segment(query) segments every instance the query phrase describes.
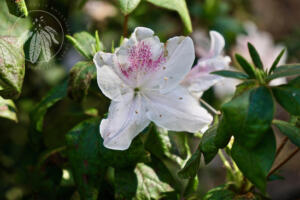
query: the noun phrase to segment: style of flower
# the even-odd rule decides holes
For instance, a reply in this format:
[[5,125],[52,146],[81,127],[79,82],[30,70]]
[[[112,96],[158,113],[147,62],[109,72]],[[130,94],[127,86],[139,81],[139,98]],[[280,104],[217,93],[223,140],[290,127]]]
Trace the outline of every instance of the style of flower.
[[223,50],[225,45],[225,41],[222,35],[215,31],[210,31],[210,36],[211,40],[210,44],[210,48],[209,50],[205,48],[206,45],[203,45],[204,47],[198,47],[197,50],[201,57],[198,62],[196,66],[192,68],[192,69],[185,78],[181,84],[187,88],[188,88],[189,92],[193,94],[195,97],[200,98],[204,91],[208,89],[223,79],[221,76],[213,75],[209,73],[220,70],[228,69],[231,61],[230,57],[223,55]]
[[203,108],[199,104],[180,83],[190,70],[195,57],[193,42],[189,37],[175,37],[168,40],[165,44],[161,43],[159,39],[150,28],[137,27],[129,39],[125,39],[122,45],[113,54],[109,53],[99,52],[95,55],[94,60],[97,70],[97,78],[98,84],[103,94],[112,100],[110,105],[107,119],[102,120],[100,126],[100,133],[104,141],[104,146],[111,149],[120,150],[126,150],[130,145],[132,140],[149,125],[151,121],[163,128],[174,131],[180,131],[195,132],[207,127],[212,121],[212,116]]
[[[237,43],[234,49],[234,53],[238,53],[244,57],[248,60],[251,60],[251,58],[248,51],[247,43],[249,42],[255,47],[259,54],[263,63],[265,70],[269,70],[271,68],[272,64],[281,51],[285,47],[280,45],[275,45],[272,37],[269,33],[261,31],[259,31],[255,25],[254,23],[249,22],[245,24],[245,29],[248,34],[246,35],[239,35],[237,38]],[[286,83],[286,78],[281,78],[273,80],[269,84],[274,86]],[[285,64],[287,57],[287,53],[285,53],[278,64],[278,66]]]

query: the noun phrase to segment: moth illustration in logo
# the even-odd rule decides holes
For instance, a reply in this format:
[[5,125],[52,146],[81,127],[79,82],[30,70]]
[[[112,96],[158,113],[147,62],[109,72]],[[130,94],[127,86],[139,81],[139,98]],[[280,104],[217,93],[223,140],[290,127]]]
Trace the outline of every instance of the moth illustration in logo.
[[43,56],[43,60],[47,62],[51,61],[52,55],[51,49],[53,45],[59,45],[59,43],[56,37],[58,34],[56,30],[55,30],[51,27],[47,25],[44,24],[46,24],[43,16],[38,17],[40,18],[35,18],[33,22],[33,29],[30,31],[22,35],[19,40],[22,41],[26,41],[30,42],[29,45],[29,58],[30,62],[34,64]]

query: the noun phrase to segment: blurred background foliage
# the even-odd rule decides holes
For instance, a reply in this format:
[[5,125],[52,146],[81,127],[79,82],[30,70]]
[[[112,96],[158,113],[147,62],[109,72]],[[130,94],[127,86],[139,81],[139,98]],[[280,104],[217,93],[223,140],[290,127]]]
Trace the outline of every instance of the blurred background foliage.
[[[30,114],[34,111],[35,107],[53,86],[58,85],[65,80],[70,69],[79,61],[86,59],[77,53],[70,43],[66,42],[60,54],[48,63],[42,63],[34,65],[28,62],[26,64],[26,73],[21,97],[15,101],[17,112],[18,123],[0,117],[0,199],[78,199],[73,177],[70,173],[66,153],[63,148],[65,141],[65,134],[82,120],[97,116],[103,116],[108,110],[109,100],[100,93],[96,82],[92,81],[90,92],[81,104],[66,98],[49,108],[45,117],[42,133],[34,130]],[[254,22],[260,30],[268,31],[274,38],[276,42],[286,46],[288,53],[288,61],[295,62],[300,60],[300,2],[295,0],[188,0],[187,4],[190,14],[194,31],[193,38],[197,32],[203,32],[207,35],[209,30],[219,31],[225,37],[227,54],[231,54],[238,35],[246,33],[244,26],[245,22],[250,21]],[[55,12],[64,27],[65,32],[70,35],[82,31],[87,31],[93,34],[97,29],[105,49],[109,51],[114,46],[118,46],[123,30],[124,17],[119,9],[117,0],[27,0],[28,10],[41,9],[51,13]],[[138,8],[130,14],[128,25],[130,34],[136,26],[144,26],[153,29],[163,41],[170,37],[187,33],[179,16],[176,12],[160,8],[142,0]],[[286,179],[269,183],[268,190],[274,199],[300,199],[300,189],[299,154],[296,158],[283,168],[282,173]],[[198,198],[211,189],[225,182],[225,172],[218,157],[210,165],[201,168],[198,175],[199,179]],[[17,18],[9,13],[5,1],[1,0],[0,5],[0,36],[19,34],[31,26],[30,20]],[[211,89],[205,93],[204,98],[214,106],[218,108],[222,101],[218,100]],[[105,185],[105,192],[100,199],[113,199],[112,185]],[[283,119],[287,116],[283,112],[278,114],[279,118]],[[193,142],[195,147],[199,141],[194,138]],[[17,23],[23,25],[13,26]],[[58,155],[56,151],[62,151]]]

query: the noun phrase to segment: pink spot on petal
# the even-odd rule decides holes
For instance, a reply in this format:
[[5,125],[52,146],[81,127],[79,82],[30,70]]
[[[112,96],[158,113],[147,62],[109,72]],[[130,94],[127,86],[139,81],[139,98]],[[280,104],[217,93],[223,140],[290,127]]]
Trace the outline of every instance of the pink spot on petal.
[[135,46],[131,47],[128,51],[129,57],[128,55],[129,66],[124,67],[120,65],[120,68],[122,73],[125,77],[133,79],[137,79],[138,73],[139,75],[141,71],[145,76],[148,72],[152,72],[155,71],[161,67],[161,66],[166,60],[162,51],[161,55],[156,58],[158,59],[153,60],[153,54],[151,51],[151,46],[147,44],[144,42],[140,42]]

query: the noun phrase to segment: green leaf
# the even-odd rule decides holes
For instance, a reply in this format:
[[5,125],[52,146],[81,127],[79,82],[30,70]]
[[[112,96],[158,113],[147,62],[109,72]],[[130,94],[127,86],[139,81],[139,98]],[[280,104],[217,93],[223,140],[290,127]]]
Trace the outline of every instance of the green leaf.
[[285,50],[284,48],[276,58],[273,63],[270,69],[269,74],[271,74],[276,68],[281,59],[285,52]]
[[26,5],[25,0],[6,0],[7,5],[9,9],[10,13],[18,17],[27,17],[28,15],[28,11]]
[[219,148],[225,148],[229,142],[233,134],[229,128],[230,124],[227,124],[226,117],[224,114],[221,117],[217,130],[216,137],[215,135],[215,140],[214,142],[216,147]]
[[176,163],[180,166],[182,165],[184,161],[177,155],[173,154],[173,146],[168,131],[165,130],[161,128],[156,127],[155,125],[151,125],[150,128],[145,144],[145,148],[158,158],[163,159],[167,158]]
[[200,145],[201,152],[203,153],[204,159],[206,164],[208,164],[215,156],[218,152],[218,149],[215,144],[215,139],[217,132],[217,126],[213,126],[205,132],[202,138]]
[[105,174],[105,168],[104,163],[101,157],[99,146],[101,145],[101,137],[99,133],[99,118],[95,118],[93,119],[84,121],[72,129],[66,136],[67,147],[68,147],[67,153],[68,157],[71,167],[74,178],[81,197],[81,199],[97,199],[98,191],[101,181]]
[[44,117],[48,109],[49,108],[59,101],[67,96],[67,81],[64,81],[63,83],[59,85],[54,88],[42,99],[40,103],[36,106],[31,114],[31,122],[36,130],[40,132],[42,131],[43,127],[43,123]]
[[228,78],[234,78],[244,80],[249,78],[250,77],[246,74],[242,72],[231,71],[225,70],[221,70],[219,71],[215,71],[210,74],[213,74],[221,76]]
[[173,191],[172,187],[168,184],[160,180],[157,174],[152,168],[147,165],[143,163],[138,163],[134,169],[128,169],[116,170],[115,179],[116,199],[132,199],[136,200],[141,199],[145,200],[160,199],[164,198],[164,193],[171,192]]
[[282,65],[276,68],[271,75],[267,76],[266,80],[269,81],[282,77],[286,77],[290,76],[299,75],[300,73],[300,64],[288,64],[286,65]]
[[21,47],[17,46],[17,39],[12,37],[0,37],[0,85],[3,87],[0,91],[0,95],[4,98],[11,98],[15,99],[19,97],[22,89],[23,81],[25,74],[25,62],[24,53]]
[[262,70],[264,69],[263,64],[259,55],[257,51],[254,46],[250,43],[248,41],[248,49],[252,59],[253,63],[257,68]]
[[120,7],[121,10],[124,15],[127,15],[131,13],[139,4],[141,0],[118,0]]
[[212,189],[207,192],[203,198],[203,200],[230,200],[235,199],[235,193],[232,191],[226,188],[226,186],[219,186],[217,187]]
[[286,110],[293,115],[299,116],[300,114],[300,78],[297,78],[293,80],[288,84],[277,87],[272,88],[272,89],[274,96],[279,104]]
[[82,101],[87,94],[88,94],[88,90],[92,79],[96,78],[96,68],[93,62],[88,62],[82,61],[84,62],[79,62],[74,65],[70,72],[70,76],[68,89],[68,93],[71,98],[77,101]]
[[235,54],[235,57],[237,61],[243,69],[249,76],[249,78],[254,78],[256,77],[255,73],[256,75],[254,67],[244,58],[240,55],[239,54]]
[[[72,38],[72,36],[68,35],[66,37],[73,45],[79,53],[89,60],[92,60],[96,51],[96,47],[100,44],[97,44],[97,42],[94,36],[93,37],[90,33],[83,31],[84,32],[75,33]],[[101,43],[101,50],[103,49],[103,45]]]
[[16,107],[13,101],[12,100],[8,100],[4,99],[0,96],[0,116],[1,118],[5,118],[13,121],[18,122],[16,110]]
[[292,124],[284,121],[278,120],[274,120],[273,122],[278,129],[291,140],[292,143],[299,147],[300,147],[300,129]]
[[[102,161],[104,161],[107,166],[111,166],[115,168],[123,168],[135,166],[136,163],[141,162],[146,162],[144,163],[150,162],[150,156],[149,152],[146,151],[140,137],[136,137],[132,142],[129,149],[122,151],[107,149],[107,148],[103,146],[103,141],[101,137],[101,145],[99,146],[99,150],[102,156]],[[99,133],[99,129],[97,133],[98,135]]]
[[265,192],[266,186],[266,179],[267,175],[273,164],[275,158],[276,150],[276,142],[274,134],[271,128],[264,136],[259,144],[252,148],[248,148],[244,145],[235,140],[231,151],[231,155],[234,160],[239,168],[245,176],[248,179],[263,192]]
[[240,95],[235,97],[229,102],[222,106],[222,112],[224,116],[221,123],[224,123],[225,129],[221,130],[227,132],[228,135],[233,134],[238,141],[246,147],[252,147],[259,143],[264,135],[270,128],[273,119],[274,113],[274,104],[271,93],[269,89],[263,86],[256,88],[246,91]]
[[185,0],[145,0],[157,6],[167,9],[175,11],[177,11],[181,18],[186,28],[188,33],[191,33],[192,31],[192,25],[188,9]]
[[179,177],[185,179],[194,178],[197,174],[200,168],[201,154],[200,148],[196,148],[198,149],[196,151],[186,163],[184,167],[178,173]]

